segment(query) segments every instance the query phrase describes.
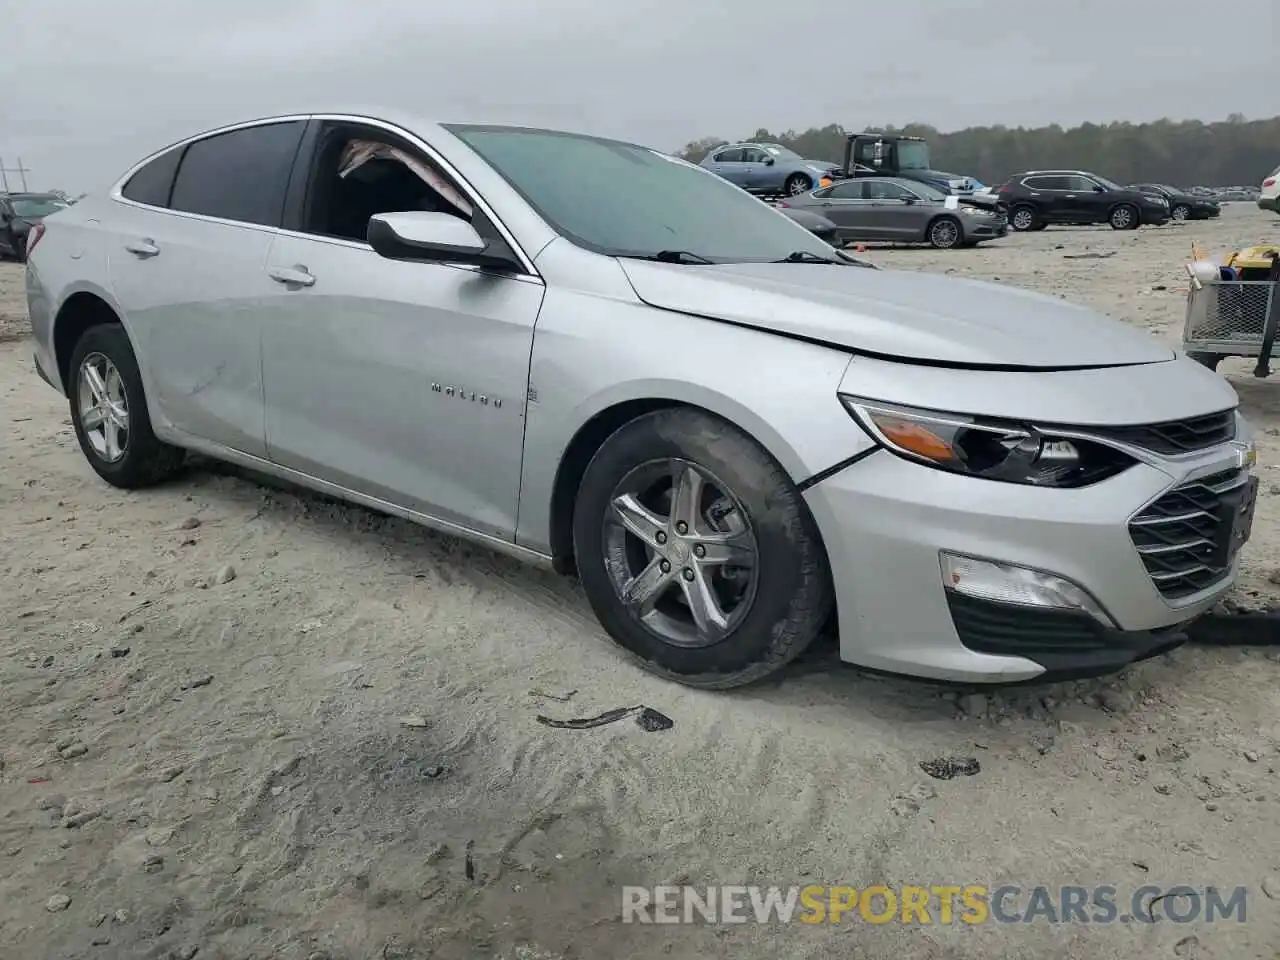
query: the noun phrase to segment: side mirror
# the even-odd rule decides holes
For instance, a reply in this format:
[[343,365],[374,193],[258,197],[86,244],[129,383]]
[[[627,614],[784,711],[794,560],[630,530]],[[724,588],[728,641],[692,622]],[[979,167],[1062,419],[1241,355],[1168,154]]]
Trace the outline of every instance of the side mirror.
[[775,159],[771,156],[767,156],[763,161],[765,165],[770,166],[775,165]]
[[1093,187],[1093,192],[1098,193],[1102,193],[1106,192],[1104,187],[1096,183]]
[[903,204],[907,205],[911,205],[916,202],[915,198],[911,196],[905,196],[901,198]]
[[480,236],[469,222],[450,214],[436,212],[409,211],[377,214],[369,219],[367,234],[369,243],[380,256],[391,260],[463,263],[494,267],[508,267],[512,264],[504,257],[494,257],[486,254],[490,244]]

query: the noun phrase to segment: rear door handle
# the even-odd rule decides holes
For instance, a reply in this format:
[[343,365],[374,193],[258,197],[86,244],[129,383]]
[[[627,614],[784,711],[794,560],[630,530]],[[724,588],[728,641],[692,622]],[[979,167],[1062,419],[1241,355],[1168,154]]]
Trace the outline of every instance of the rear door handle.
[[268,273],[271,278],[281,283],[291,286],[310,287],[316,282],[316,278],[310,273],[304,265],[295,265],[291,267],[275,267],[269,268]]
[[156,256],[160,253],[158,246],[148,238],[140,240],[132,241],[125,244],[126,249],[139,258],[144,259]]

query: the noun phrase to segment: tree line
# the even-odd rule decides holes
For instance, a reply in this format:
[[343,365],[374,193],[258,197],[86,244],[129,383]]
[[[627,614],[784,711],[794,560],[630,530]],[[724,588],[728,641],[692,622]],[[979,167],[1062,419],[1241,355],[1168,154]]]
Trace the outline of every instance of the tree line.
[[[1235,113],[1222,122],[1160,120],[1149,123],[1114,122],[1106,124],[1086,123],[1066,130],[1057,124],[1035,128],[996,126],[972,127],[946,134],[926,124],[865,128],[881,132],[923,137],[930,143],[932,164],[936,169],[974,177],[988,184],[999,184],[1012,174],[1031,169],[1084,169],[1121,183],[1158,182],[1186,186],[1256,186],[1280,164],[1280,117],[1251,121]],[[847,134],[857,132],[832,123],[822,128],[774,133],[762,128],[742,140],[778,142],[811,160],[842,162]],[[722,138],[706,138],[689,143],[678,153],[697,163],[712,149],[729,141]]]

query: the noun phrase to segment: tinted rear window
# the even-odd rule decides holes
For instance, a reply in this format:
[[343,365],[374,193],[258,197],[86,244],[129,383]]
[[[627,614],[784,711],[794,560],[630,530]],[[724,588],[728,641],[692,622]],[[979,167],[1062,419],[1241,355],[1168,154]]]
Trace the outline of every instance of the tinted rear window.
[[158,207],[168,207],[170,193],[182,153],[181,148],[172,150],[156,158],[134,173],[122,189],[122,196],[132,201]]
[[249,223],[276,226],[280,223],[290,173],[306,121],[291,121],[240,129],[194,142],[187,147],[178,169],[169,206],[175,210]]

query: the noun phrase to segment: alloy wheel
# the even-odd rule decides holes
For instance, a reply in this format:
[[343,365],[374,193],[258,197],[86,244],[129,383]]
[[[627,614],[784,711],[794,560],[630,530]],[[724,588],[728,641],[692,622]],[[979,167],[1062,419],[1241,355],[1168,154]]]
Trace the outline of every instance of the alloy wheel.
[[106,356],[100,353],[92,353],[85,357],[79,368],[77,396],[79,418],[87,440],[97,456],[107,463],[115,463],[122,459],[127,451],[129,438],[129,411],[127,394],[119,370]]
[[1189,211],[1187,207],[1183,205],[1179,205],[1174,207],[1171,215],[1174,220],[1181,221],[1187,220],[1189,216]]
[[1125,229],[1132,223],[1133,215],[1129,207],[1125,206],[1120,206],[1111,215],[1111,224],[1118,229]]
[[953,221],[947,220],[940,220],[932,226],[930,233],[930,238],[933,245],[939,248],[949,248],[955,245],[959,239],[959,229]]
[[1032,211],[1026,208],[1022,208],[1015,211],[1011,223],[1016,230],[1022,231],[1029,230],[1032,226],[1034,222],[1034,217]]
[[605,565],[614,590],[639,623],[670,645],[689,648],[708,647],[726,638],[748,614],[755,599],[758,582],[758,545],[750,519],[739,498],[705,468],[684,459],[663,459],[642,464],[625,475],[611,495],[603,527]]
[[798,196],[806,192],[808,188],[808,184],[803,177],[798,176],[793,178],[789,181],[788,194],[792,196]]

